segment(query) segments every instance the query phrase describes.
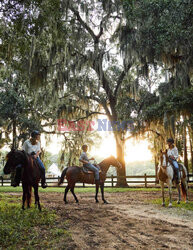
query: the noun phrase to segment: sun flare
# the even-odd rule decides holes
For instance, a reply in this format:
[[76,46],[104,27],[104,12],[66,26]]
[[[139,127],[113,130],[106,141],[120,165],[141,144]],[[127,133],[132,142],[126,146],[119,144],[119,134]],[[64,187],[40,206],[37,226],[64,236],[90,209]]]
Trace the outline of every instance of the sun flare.
[[[152,159],[152,155],[151,152],[148,147],[148,142],[145,140],[136,141],[132,139],[128,141],[127,140],[125,147],[125,159],[126,163],[128,162],[143,161],[147,161]],[[103,158],[105,158],[111,155],[117,156],[116,155],[116,145],[115,140],[112,134],[110,134],[104,138],[100,146],[98,147],[93,146],[91,150],[89,151],[90,155],[98,155]]]

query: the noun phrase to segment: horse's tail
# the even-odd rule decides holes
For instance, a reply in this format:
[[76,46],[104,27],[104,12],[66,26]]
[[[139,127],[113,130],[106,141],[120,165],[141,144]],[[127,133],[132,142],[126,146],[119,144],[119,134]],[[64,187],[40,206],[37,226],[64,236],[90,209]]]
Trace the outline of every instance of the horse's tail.
[[23,199],[24,199],[27,206],[30,207],[31,203],[32,191],[32,186],[25,183],[24,185],[23,183],[23,195],[24,195]]
[[64,169],[61,175],[61,177],[58,183],[58,185],[62,184],[64,180],[66,173],[68,169],[68,167]]
[[185,200],[186,200],[187,194],[186,186],[185,186],[187,182],[187,177],[188,173],[187,175],[187,170],[185,166],[181,163],[178,164],[181,165],[183,169],[182,178],[183,179],[185,180],[185,183],[182,179],[181,182],[180,186],[182,195],[184,199]]
[[185,200],[186,200],[187,194],[185,186],[183,182],[182,181],[180,185],[181,189],[181,192],[184,199]]

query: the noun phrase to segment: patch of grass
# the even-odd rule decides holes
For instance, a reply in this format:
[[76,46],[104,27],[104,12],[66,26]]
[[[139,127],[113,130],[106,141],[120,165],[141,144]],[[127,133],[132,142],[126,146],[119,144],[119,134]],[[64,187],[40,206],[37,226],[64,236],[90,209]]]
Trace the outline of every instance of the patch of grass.
[[[185,209],[193,211],[193,201],[188,201],[190,202],[186,203],[183,201],[181,201],[180,205],[179,203],[178,205],[176,201],[173,201],[172,204],[173,207],[176,207],[181,209]],[[158,198],[160,199],[147,200],[148,203],[159,205],[161,206],[162,204],[162,198]],[[165,201],[166,206],[170,205],[169,204],[169,198],[166,198]]]
[[36,247],[51,247],[55,240],[62,235],[64,237],[69,237],[65,223],[66,222],[62,223],[62,227],[56,223],[58,216],[54,212],[44,208],[42,212],[39,212],[39,210],[33,206],[31,209],[27,209],[23,211],[21,208],[21,198],[15,197],[11,195],[4,194],[0,194],[0,247],[8,249],[24,248],[30,249]]
[[[120,192],[137,191],[144,191],[148,192],[155,191],[160,191],[160,188],[117,188],[105,187],[105,192],[115,193],[116,192]],[[40,192],[62,192],[63,194],[65,187],[49,187],[45,189],[42,189],[40,186],[39,191]],[[15,187],[17,188],[12,187],[8,187],[2,186],[4,187],[0,187],[0,192],[22,192],[22,187]],[[81,188],[75,188],[75,192],[78,193],[91,193],[95,192],[95,186],[91,187]]]
[[[156,188],[145,188],[141,187],[137,188],[133,187],[135,188],[130,187],[126,188],[118,188],[114,187],[114,188],[109,187],[105,187],[105,192],[113,193],[120,192],[137,191],[152,192],[156,191],[155,192],[159,191],[160,193],[160,187]],[[58,193],[62,192],[63,194],[65,187],[49,187],[45,189],[42,189],[40,186],[39,191],[40,192],[60,192]],[[22,192],[22,187],[16,187],[16,188],[9,186],[10,187],[2,186],[4,187],[0,187],[0,192]],[[95,186],[93,185],[92,187],[80,188],[75,188],[75,192],[78,193],[91,193],[95,192]],[[191,188],[189,188],[189,192],[193,192],[193,189]]]

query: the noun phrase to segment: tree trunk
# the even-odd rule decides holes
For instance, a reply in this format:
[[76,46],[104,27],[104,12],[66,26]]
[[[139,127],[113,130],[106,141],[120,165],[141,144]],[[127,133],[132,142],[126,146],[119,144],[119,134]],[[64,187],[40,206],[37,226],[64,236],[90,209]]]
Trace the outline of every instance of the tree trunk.
[[183,138],[184,150],[184,164],[187,169],[189,175],[188,162],[187,147],[186,131],[186,126],[184,126],[184,134]]
[[193,128],[189,127],[188,128],[189,134],[188,132],[189,137],[190,149],[191,163],[191,171],[193,175],[193,136],[192,129]]
[[192,140],[190,137],[190,149],[191,161],[191,165],[192,175],[193,173],[193,149]]
[[124,156],[125,143],[124,140],[121,140],[121,133],[119,133],[115,131],[114,134],[116,141],[117,160],[122,164],[122,168],[121,169],[117,169],[117,187],[128,187],[126,179],[126,172]]
[[155,177],[156,181],[155,179],[156,183],[159,183],[158,176],[157,178],[158,167],[159,163],[156,155],[154,157],[155,169],[155,173],[156,179]]
[[12,148],[16,149],[17,147],[16,143],[17,145],[16,140],[17,135],[16,130],[16,119],[13,119],[13,134],[12,132],[13,137],[12,144]]

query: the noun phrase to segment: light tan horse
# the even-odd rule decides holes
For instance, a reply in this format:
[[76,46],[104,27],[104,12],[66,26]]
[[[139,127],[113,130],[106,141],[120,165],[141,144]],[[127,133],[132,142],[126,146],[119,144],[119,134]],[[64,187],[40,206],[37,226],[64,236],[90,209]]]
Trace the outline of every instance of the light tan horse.
[[172,166],[170,162],[169,161],[167,154],[167,150],[164,152],[161,151],[160,164],[158,170],[158,177],[161,187],[162,191],[162,195],[163,201],[162,206],[165,206],[164,189],[164,183],[167,183],[169,191],[169,207],[172,207],[172,186],[173,182],[175,184],[178,191],[178,199],[177,203],[179,204],[181,200],[181,195],[180,188],[181,186],[182,195],[186,203],[188,202],[188,192],[187,175],[187,171],[184,165],[180,163],[178,163],[180,168],[180,175],[181,183],[180,185],[176,183],[176,181],[174,178],[174,171]]

